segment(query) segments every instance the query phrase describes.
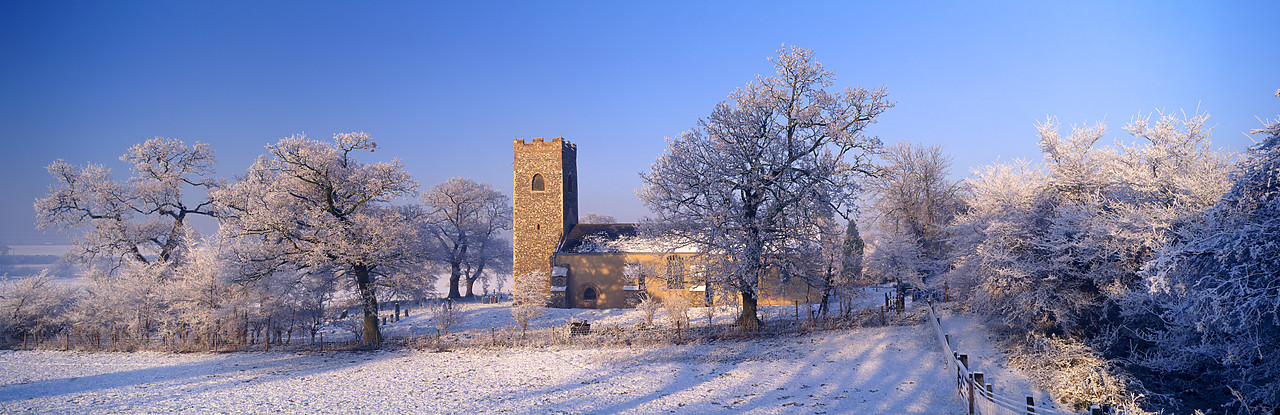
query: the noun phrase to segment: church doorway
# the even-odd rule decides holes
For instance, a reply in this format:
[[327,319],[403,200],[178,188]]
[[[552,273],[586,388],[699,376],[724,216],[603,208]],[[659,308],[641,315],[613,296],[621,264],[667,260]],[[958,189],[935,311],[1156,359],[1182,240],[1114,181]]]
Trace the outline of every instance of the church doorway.
[[596,308],[598,302],[599,292],[597,288],[593,285],[586,287],[583,292],[581,297],[583,301],[583,308]]

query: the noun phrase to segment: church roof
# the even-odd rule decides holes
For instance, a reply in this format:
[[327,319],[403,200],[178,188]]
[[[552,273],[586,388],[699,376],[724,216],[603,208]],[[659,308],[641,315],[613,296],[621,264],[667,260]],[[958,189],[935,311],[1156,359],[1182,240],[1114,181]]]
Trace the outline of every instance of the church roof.
[[682,243],[673,238],[669,238],[639,235],[639,225],[627,223],[617,223],[613,224],[576,224],[565,235],[557,252],[564,253],[698,253],[697,248],[686,243]]
[[576,224],[566,234],[558,251],[568,253],[591,252],[610,252],[616,250],[608,247],[625,238],[634,238],[637,234],[636,224],[615,223],[613,224]]

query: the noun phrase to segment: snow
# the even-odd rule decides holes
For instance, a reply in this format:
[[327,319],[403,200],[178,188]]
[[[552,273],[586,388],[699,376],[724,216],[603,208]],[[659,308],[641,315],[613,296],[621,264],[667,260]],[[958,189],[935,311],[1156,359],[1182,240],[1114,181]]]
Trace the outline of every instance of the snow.
[[1024,372],[1009,365],[1008,357],[998,345],[998,338],[982,320],[969,315],[955,313],[944,306],[937,309],[943,332],[949,335],[952,347],[956,352],[968,355],[969,366],[972,371],[984,373],[985,383],[993,384],[993,394],[1022,402],[1028,395],[1033,397],[1038,406],[1065,412],[1071,412],[1070,408],[1062,408],[1055,405],[1048,392],[1041,389],[1032,384]]
[[12,250],[7,254],[12,255],[44,255],[61,256],[65,254],[73,245],[51,244],[44,244],[42,245],[6,245]]
[[[588,320],[596,330],[610,326],[631,327],[643,321],[643,315],[637,309],[566,309],[550,308],[544,310],[543,314],[530,322],[528,330],[565,326],[571,321]],[[515,323],[510,312],[510,303],[486,304],[456,301],[454,306],[466,314],[461,323],[450,328],[450,333],[462,333],[469,332],[473,335],[488,335],[491,330],[510,330]],[[432,307],[420,308],[409,308],[410,316],[384,326],[383,333],[386,337],[436,334],[435,324],[430,320]],[[761,319],[767,322],[775,320],[794,321],[796,313],[795,305],[779,306],[760,306],[758,310]],[[893,287],[868,287],[855,303],[855,307],[871,307],[881,303],[885,293],[893,291]],[[713,309],[715,324],[728,324],[736,318],[739,312],[738,307],[718,306]],[[703,307],[692,307],[689,314],[695,325],[705,325],[707,309]],[[336,330],[326,330],[325,340],[345,340],[350,338],[350,333]],[[803,317],[807,311],[816,309],[816,305],[800,304],[799,315]],[[664,312],[657,312],[654,323],[663,324],[666,320]],[[381,315],[392,316],[394,311],[382,310]]]
[[[367,352],[324,352],[298,351],[213,354],[101,353],[0,350],[0,413],[225,413],[248,412],[322,413],[732,413],[777,414],[783,413],[956,414],[965,412],[930,325],[872,327],[750,339],[648,347],[578,346],[491,348],[460,348],[447,352],[407,349]],[[588,319],[596,327],[633,325],[643,318],[638,310],[549,310],[530,325],[543,328],[563,325],[570,319]],[[465,304],[466,320],[451,331],[466,333],[485,332],[512,324],[507,304]],[[423,309],[386,328],[388,335],[435,332]],[[1015,370],[982,367],[997,381],[997,390],[1024,387]],[[991,361],[992,344],[961,335],[960,347],[987,350],[971,353],[981,365]],[[762,307],[769,322],[794,318],[793,306]],[[961,317],[943,317],[950,331],[969,333],[961,329],[981,323]],[[695,326],[706,323],[705,309],[690,312]],[[733,319],[731,310],[718,310],[716,321]],[[660,312],[654,321],[666,320]]]
[[816,335],[679,346],[551,350],[541,349],[471,350],[446,353],[411,351],[312,353],[235,353],[231,354],[85,353],[32,351],[0,352],[0,370],[7,374],[0,386],[0,412],[64,413],[69,412],[147,412],[212,413],[276,411],[318,413],[657,413],[673,411],[684,413],[959,413],[962,409],[925,325],[826,332]]

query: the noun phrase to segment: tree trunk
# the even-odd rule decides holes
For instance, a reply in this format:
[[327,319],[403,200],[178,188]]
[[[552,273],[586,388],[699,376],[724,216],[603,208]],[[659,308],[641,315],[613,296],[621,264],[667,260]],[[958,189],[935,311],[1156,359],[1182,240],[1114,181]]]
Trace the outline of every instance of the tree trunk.
[[742,306],[742,312],[736,324],[748,332],[753,332],[757,331],[761,328],[762,324],[757,316],[757,298],[755,294],[743,290],[741,294]]
[[832,295],[833,289],[833,283],[829,273],[826,279],[824,279],[823,288],[819,310],[819,315],[825,317],[829,309],[829,301]]
[[451,271],[449,283],[450,287],[448,297],[446,298],[457,299],[462,298],[460,291],[460,282],[462,274],[460,262],[454,262],[450,264],[451,266]]
[[363,307],[363,333],[362,346],[370,348],[375,348],[379,345],[381,340],[378,316],[378,306],[375,294],[375,286],[371,283],[370,270],[368,266],[362,265],[353,266],[355,273],[356,279]]
[[476,279],[468,278],[466,280],[466,297],[471,298],[475,296],[475,294],[473,290]]
[[467,278],[467,296],[472,297],[475,295],[473,291],[473,287],[475,282],[480,279],[483,273],[484,267],[486,261],[482,261],[477,267],[474,272],[470,273]]
[[167,261],[172,258],[172,254],[180,245],[179,240],[182,236],[186,212],[182,211],[177,214],[174,218],[175,219],[164,245],[163,245],[159,256],[161,260]]
[[745,229],[746,235],[745,239],[746,247],[742,260],[750,267],[745,276],[748,280],[739,282],[747,289],[740,289],[742,306],[742,312],[737,322],[738,326],[748,332],[754,332],[760,329],[761,323],[757,316],[757,291],[760,286],[760,277],[767,268],[763,260],[763,242],[760,229],[757,223],[758,210],[762,199],[757,192],[753,191],[743,191],[744,218],[747,225]]

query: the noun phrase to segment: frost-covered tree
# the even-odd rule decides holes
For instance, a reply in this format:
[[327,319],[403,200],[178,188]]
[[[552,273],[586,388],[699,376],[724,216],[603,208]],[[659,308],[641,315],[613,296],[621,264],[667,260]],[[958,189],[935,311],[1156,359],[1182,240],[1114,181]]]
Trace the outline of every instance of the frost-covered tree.
[[806,273],[811,286],[818,288],[821,293],[819,314],[824,315],[828,312],[830,299],[843,285],[842,271],[846,261],[843,236],[838,223],[832,218],[826,218],[818,223],[822,230],[815,243],[806,244],[800,247],[806,251],[801,253],[802,258],[808,260],[809,269]]
[[884,161],[879,176],[869,182],[871,209],[875,215],[876,230],[894,243],[885,242],[886,247],[902,242],[914,244],[920,259],[911,265],[919,268],[912,272],[927,275],[934,275],[945,271],[947,253],[945,227],[962,208],[962,185],[949,177],[952,160],[938,145],[930,146],[900,143],[886,148],[881,157]]
[[[1038,125],[1040,146],[1045,155],[1043,167],[1023,164],[988,166],[969,181],[971,189],[967,210],[951,228],[955,268],[949,277],[956,288],[970,293],[973,310],[1000,320],[1023,341],[1026,350],[1064,361],[1106,368],[1104,360],[1142,343],[1135,330],[1120,321],[1121,306],[1133,291],[1143,288],[1142,266],[1170,241],[1176,227],[1210,206],[1213,194],[1225,191],[1229,157],[1210,148],[1206,116],[1177,117],[1163,114],[1158,120],[1137,119],[1125,128],[1146,143],[1098,147],[1107,130],[1103,124],[1075,128],[1064,137],[1053,120]],[[1084,389],[1122,391],[1123,376],[1108,373],[1080,378],[1098,382]],[[1058,396],[1064,399],[1088,394],[1067,393],[1068,384],[1043,386],[1064,392]],[[1107,402],[1121,404],[1132,400],[1119,392],[1106,395]],[[1083,354],[1074,352],[1087,345],[1097,353]]]
[[863,275],[863,253],[864,247],[854,216],[850,211],[848,220],[843,227],[833,218],[827,218],[817,221],[821,232],[815,240],[802,240],[794,249],[807,268],[802,277],[809,285],[822,293],[818,311],[819,315],[826,315],[830,310],[830,301],[833,296],[839,299],[842,313],[849,311],[854,298],[860,294],[859,285]]
[[690,318],[689,317],[689,312],[691,308],[690,301],[682,296],[678,295],[673,295],[665,298],[662,302],[662,308],[666,316],[667,320],[675,330],[677,341],[681,340],[681,330],[689,327]]
[[920,285],[923,281],[922,269],[926,268],[926,260],[917,241],[905,235],[895,233],[882,236],[873,241],[870,245],[872,249],[865,257],[865,265],[866,273],[879,281],[906,283]]
[[[1280,121],[1256,132],[1267,136],[1249,150],[1231,177],[1231,187],[1212,208],[1177,231],[1174,244],[1147,265],[1145,290],[1130,311],[1139,318],[1154,314],[1160,318],[1142,320],[1159,323],[1145,336],[1155,347],[1136,359],[1141,365],[1159,374],[1164,385],[1216,405],[1237,404],[1261,413],[1280,408]],[[1153,181],[1150,185],[1162,196],[1178,197],[1167,189],[1176,187]],[[1163,162],[1158,168],[1178,166]],[[1177,386],[1195,385],[1186,390]]]
[[506,196],[495,190],[488,183],[479,183],[471,179],[456,177],[436,185],[421,195],[421,201],[427,213],[425,224],[427,233],[436,240],[435,259],[448,264],[450,273],[448,298],[461,298],[460,284],[465,278],[467,298],[473,296],[474,283],[490,268],[509,268],[510,244],[501,235],[501,231],[512,229],[512,210]]
[[66,322],[65,315],[68,308],[76,298],[74,290],[63,286],[54,280],[47,270],[34,276],[0,283],[0,345],[21,343],[28,337],[46,337],[62,329]]
[[1204,114],[1185,118],[1164,115],[1152,124],[1148,118],[1131,122],[1126,130],[1147,143],[1105,148],[1096,146],[1106,134],[1105,124],[1074,128],[1067,136],[1059,135],[1059,125],[1052,119],[1038,126],[1038,140],[1046,161],[1042,170],[1028,165],[988,167],[969,182],[973,190],[967,213],[957,222],[953,241],[965,247],[956,254],[956,279],[974,284],[975,306],[1015,328],[1090,337],[1108,324],[1102,316],[1139,282],[1138,270],[1168,240],[1171,225],[1208,207],[1215,192],[1220,194],[1225,188],[1227,157],[1211,149]]
[[58,181],[50,187],[49,194],[35,202],[38,228],[61,230],[88,228],[83,238],[79,238],[68,256],[84,264],[94,265],[98,260],[105,261],[111,270],[120,266],[125,259],[145,263],[171,260],[180,243],[190,217],[200,215],[212,217],[215,213],[211,192],[223,183],[214,177],[214,155],[208,145],[199,143],[188,145],[180,140],[156,137],[132,147],[119,159],[131,165],[132,175],[126,182],[117,181],[107,166],[91,163],[80,169],[59,159],[46,168]]
[[854,298],[861,292],[858,285],[862,284],[864,272],[864,257],[865,245],[858,228],[856,219],[853,215],[849,215],[844,234],[841,250],[839,274],[834,285],[834,290],[840,300],[842,314],[851,312]]
[[580,215],[578,223],[586,224],[610,224],[617,223],[617,219],[610,215],[590,212]]
[[524,335],[531,320],[542,314],[550,298],[550,294],[545,288],[549,283],[549,277],[544,271],[536,271],[529,274],[516,276],[512,293],[513,301],[511,312],[514,320],[521,330],[521,335]]
[[860,234],[856,221],[851,217],[847,223],[842,246],[841,259],[840,278],[847,283],[851,284],[861,279],[863,274],[863,257],[865,248],[865,244]]
[[437,297],[435,285],[439,279],[437,267],[430,265],[424,266],[411,266],[383,276],[379,279],[379,284],[382,288],[381,293],[384,299],[405,299],[419,301]]
[[113,349],[120,350],[131,350],[148,344],[152,333],[163,328],[163,319],[169,304],[166,294],[174,280],[174,267],[166,261],[147,263],[129,260],[113,273],[92,270],[85,275],[90,282],[84,287],[86,294],[83,304],[76,304],[94,310],[90,318],[78,320],[82,324],[87,325],[107,336]]
[[46,167],[57,179],[49,194],[35,203],[38,227],[61,230],[86,229],[86,233],[69,253],[71,259],[85,266],[84,274],[90,282],[66,309],[65,317],[70,331],[89,338],[109,337],[111,347],[128,349],[149,344],[154,333],[170,339],[177,327],[193,324],[191,316],[173,308],[182,296],[186,277],[183,271],[191,265],[189,238],[196,238],[189,221],[196,216],[216,216],[213,193],[225,183],[214,177],[214,152],[205,144],[188,145],[179,140],[156,137],[132,147],[119,159],[130,164],[133,175],[125,181],[118,181],[106,166],[93,164],[80,169],[60,160]]
[[299,311],[301,326],[308,334],[312,343],[316,342],[316,336],[324,326],[336,317],[335,294],[343,279],[341,274],[329,268],[306,270],[297,277],[297,288],[291,296]]
[[415,259],[413,228],[399,210],[391,207],[392,200],[411,195],[417,185],[399,161],[364,164],[355,159],[352,152],[374,148],[375,144],[366,133],[335,134],[333,144],[324,144],[297,134],[267,147],[268,154],[261,156],[236,183],[215,193],[215,197],[221,204],[222,233],[237,240],[234,253],[237,262],[258,266],[246,269],[245,279],[261,278],[286,267],[317,270],[329,267],[352,277],[363,311],[363,345],[375,345],[380,341],[375,277]]
[[440,306],[433,309],[429,312],[429,319],[440,335],[447,335],[451,327],[457,326],[463,323],[465,314],[461,305],[455,305],[451,303],[445,303]]
[[729,101],[717,104],[708,118],[699,121],[696,127],[668,141],[666,150],[642,177],[645,185],[639,196],[655,215],[652,228],[676,237],[722,259],[708,262],[716,267],[706,273],[715,285],[728,287],[741,294],[742,313],[738,323],[752,331],[760,325],[756,310],[761,278],[770,273],[788,278],[798,272],[794,248],[804,240],[816,241],[821,233],[818,221],[832,216],[849,203],[860,186],[857,180],[875,173],[869,158],[881,148],[879,139],[864,135],[865,129],[884,111],[893,106],[883,89],[848,88],[838,92],[828,92],[834,76],[813,58],[812,50],[794,48],[781,50],[773,60],[776,75],[760,77],[729,95]]
[[159,295],[163,298],[161,314],[161,336],[168,344],[170,349],[187,350],[198,348],[209,348],[213,346],[212,335],[230,325],[239,297],[239,290],[227,275],[221,242],[216,237],[200,238],[192,231],[184,238],[181,248],[182,255],[186,260],[175,268],[172,276]]
[[498,294],[505,292],[507,285],[511,280],[511,273],[502,273],[490,272],[486,273],[486,277],[491,283],[493,287],[493,293]]
[[956,265],[951,281],[959,293],[972,291],[976,297],[987,291],[976,289],[976,285],[995,280],[1020,276],[1018,259],[1024,256],[1032,234],[1025,225],[1036,220],[1036,205],[1046,179],[1044,169],[1024,161],[1016,161],[1012,163],[991,165],[974,170],[972,177],[966,180],[971,191],[967,201],[969,209],[954,222],[949,232],[956,247],[953,260]]
[[172,256],[183,260],[155,261],[146,263],[126,258],[116,270],[90,269],[84,275],[87,281],[82,287],[83,295],[77,297],[67,316],[72,331],[82,338],[106,339],[106,344],[96,341],[90,348],[107,347],[117,350],[159,347],[170,350],[206,350],[212,347],[213,333],[225,331],[238,326],[232,322],[237,307],[243,311],[242,292],[225,274],[217,238],[201,238],[193,228],[187,228]]

